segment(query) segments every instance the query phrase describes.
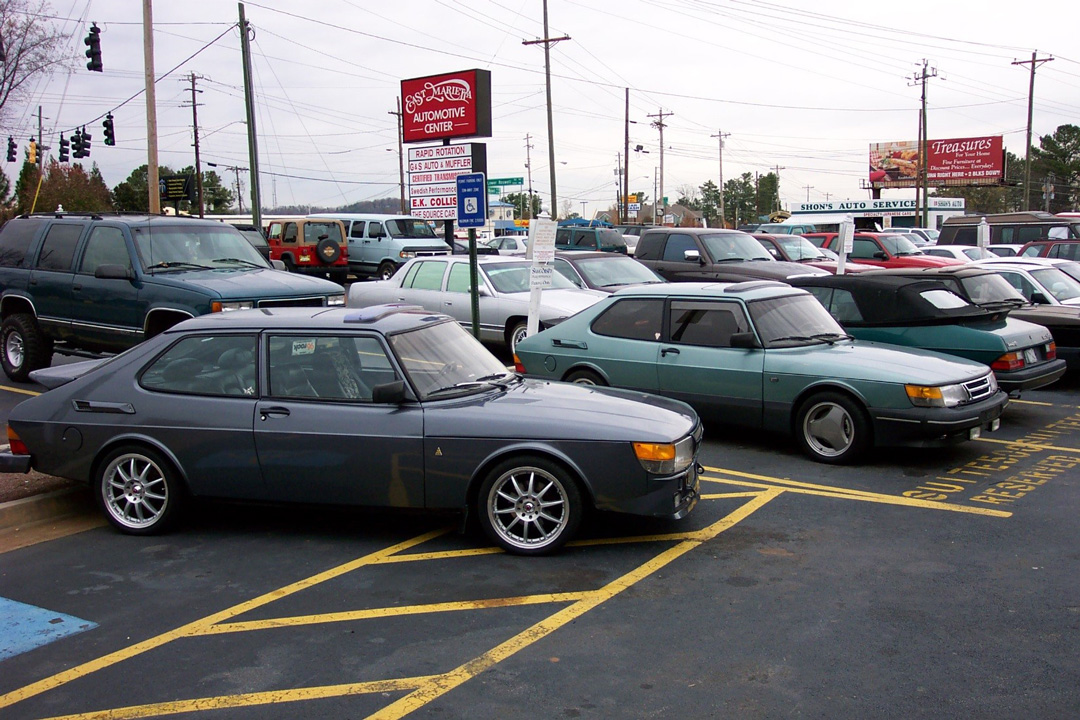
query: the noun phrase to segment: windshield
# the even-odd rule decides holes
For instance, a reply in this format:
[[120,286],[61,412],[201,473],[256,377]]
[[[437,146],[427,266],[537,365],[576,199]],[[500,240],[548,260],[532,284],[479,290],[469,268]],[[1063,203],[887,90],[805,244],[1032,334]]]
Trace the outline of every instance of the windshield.
[[1056,299],[1061,302],[1075,298],[1080,297],[1080,282],[1058,268],[1047,268],[1030,271],[1031,276],[1047,290]]
[[1062,262],[1054,266],[1074,279],[1080,282],[1080,263],[1073,261],[1068,262]]
[[455,322],[441,322],[389,337],[389,344],[422,401],[436,394],[454,394],[450,390],[465,393],[481,391],[487,388],[487,380],[506,379],[511,375],[507,368],[480,343]]
[[792,235],[781,238],[777,238],[777,242],[781,245],[787,257],[794,261],[817,260],[826,259],[825,254],[811,242],[805,238],[797,235]]
[[817,299],[807,293],[750,302],[748,306],[756,328],[765,348],[788,347],[819,343],[831,339],[848,337],[843,329]]
[[433,230],[425,221],[415,218],[405,218],[387,220],[384,225],[389,235],[396,238],[412,238],[435,239],[436,237]]
[[215,268],[245,266],[269,267],[266,261],[238,231],[230,227],[182,226],[155,226],[133,226],[133,234],[144,268]]
[[973,303],[977,305],[1002,302],[1010,302],[1018,304],[1027,304],[1026,298],[1018,291],[1003,277],[995,273],[962,278],[960,282],[964,291]]
[[[481,265],[481,269],[484,273],[495,290],[500,293],[530,292],[530,262],[513,263],[494,263]],[[576,287],[572,282],[557,272],[551,272],[551,289],[575,289]]]
[[895,256],[918,255],[923,254],[912,242],[902,235],[896,234],[883,234],[878,236],[880,242],[890,254]]
[[664,282],[653,271],[632,258],[612,253],[609,257],[589,258],[578,259],[575,264],[577,269],[586,280],[590,286],[603,288],[631,284]]
[[773,260],[772,256],[767,252],[755,238],[748,234],[735,232],[705,234],[698,236],[715,262],[750,260]]

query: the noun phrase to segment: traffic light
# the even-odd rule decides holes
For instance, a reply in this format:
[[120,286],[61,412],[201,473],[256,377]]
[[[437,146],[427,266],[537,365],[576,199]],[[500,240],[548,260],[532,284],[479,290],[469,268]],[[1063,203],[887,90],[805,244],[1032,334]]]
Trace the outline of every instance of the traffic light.
[[37,164],[37,144],[35,139],[31,138],[29,140],[27,152],[27,161],[31,164]]
[[104,143],[107,146],[115,146],[115,134],[112,114],[108,113],[103,123]]
[[81,157],[85,158],[90,156],[91,141],[92,137],[86,130],[84,126],[81,130]]
[[73,133],[71,141],[72,153],[72,158],[83,158],[83,140],[81,132],[77,129]]
[[88,47],[84,54],[90,60],[87,64],[87,69],[91,71],[103,72],[103,67],[101,59],[100,34],[100,29],[93,23],[88,35],[83,41]]
[[17,145],[14,140],[10,135],[8,139],[7,154],[7,162],[16,162],[17,158]]
[[64,138],[63,134],[61,133],[59,143],[59,162],[65,163],[69,161],[69,155],[70,141]]

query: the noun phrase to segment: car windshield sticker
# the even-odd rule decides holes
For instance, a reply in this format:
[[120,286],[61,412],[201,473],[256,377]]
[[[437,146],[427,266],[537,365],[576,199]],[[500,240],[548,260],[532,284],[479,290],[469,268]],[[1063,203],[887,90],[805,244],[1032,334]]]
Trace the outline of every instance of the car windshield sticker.
[[293,356],[314,354],[316,344],[314,339],[307,340],[294,340],[292,346],[292,354]]

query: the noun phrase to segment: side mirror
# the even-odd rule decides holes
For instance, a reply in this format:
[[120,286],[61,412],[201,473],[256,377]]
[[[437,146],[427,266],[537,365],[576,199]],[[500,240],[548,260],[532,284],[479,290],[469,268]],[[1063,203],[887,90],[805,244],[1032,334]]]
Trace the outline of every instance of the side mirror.
[[760,347],[754,332],[742,332],[732,334],[729,341],[732,348],[749,349],[756,349]]
[[1034,292],[1031,298],[1031,302],[1035,304],[1050,304],[1048,299],[1043,293],[1039,292]]
[[873,253],[873,258],[882,260],[886,260],[888,257],[884,251],[880,251],[880,250]]
[[399,380],[393,382],[377,385],[372,388],[372,401],[375,403],[388,404],[400,404],[406,400],[406,386],[404,381]]
[[279,259],[272,259],[270,262],[272,267],[277,270],[283,271],[287,271],[287,267],[283,261]]
[[688,262],[701,262],[700,252],[697,250],[685,250],[684,253],[684,260]]
[[116,264],[102,264],[95,269],[94,277],[100,279],[123,279],[130,280],[134,279],[134,274],[131,268],[127,266]]
[[477,295],[480,297],[487,297],[491,295],[488,289],[485,285],[480,285],[477,289]]

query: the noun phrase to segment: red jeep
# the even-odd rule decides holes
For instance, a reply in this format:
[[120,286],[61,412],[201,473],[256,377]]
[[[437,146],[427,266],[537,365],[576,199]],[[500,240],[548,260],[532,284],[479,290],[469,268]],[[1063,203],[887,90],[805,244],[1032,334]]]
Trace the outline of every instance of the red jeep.
[[288,271],[327,277],[333,281],[344,285],[349,275],[348,253],[344,226],[340,220],[324,218],[301,218],[294,220],[283,220],[270,222],[267,239],[270,249],[270,259],[283,261]]

